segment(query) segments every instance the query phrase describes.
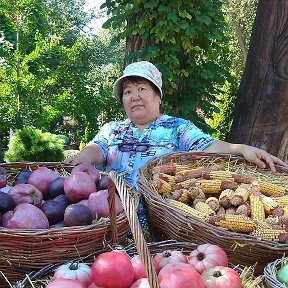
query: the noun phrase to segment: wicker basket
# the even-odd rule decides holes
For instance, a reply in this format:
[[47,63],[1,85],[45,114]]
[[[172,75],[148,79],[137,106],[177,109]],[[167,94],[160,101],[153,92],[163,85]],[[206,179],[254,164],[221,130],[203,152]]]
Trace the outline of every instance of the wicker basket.
[[[126,246],[122,247],[131,257],[137,254],[140,256],[144,265],[149,282],[151,287],[156,288],[160,288],[157,276],[155,270],[152,268],[151,255],[168,250],[179,250],[188,255],[198,245],[190,242],[179,242],[175,240],[168,240],[160,242],[146,243],[145,239],[138,220],[135,210],[134,202],[130,200],[132,195],[133,198],[133,191],[131,194],[131,190],[126,189],[124,181],[120,175],[113,172],[110,175],[115,183],[121,199],[131,227],[131,231],[135,242]],[[52,265],[50,265],[37,272],[33,272],[26,276],[23,280],[18,282],[13,288],[44,288],[51,279],[55,269],[64,262]],[[242,267],[238,265],[228,264],[240,274],[242,281],[247,283],[242,288],[263,288],[262,276],[255,278],[253,275],[253,267]],[[111,251],[111,247],[107,247],[102,250],[96,252],[86,257],[80,260],[86,263],[92,263],[96,256],[107,250]]]
[[286,257],[282,257],[272,262],[268,263],[266,267],[264,269],[264,277],[267,287],[272,288],[286,288],[287,286],[278,281],[277,276],[276,278],[277,272],[278,270],[285,265],[288,264],[288,258]]
[[[272,175],[269,170],[260,170],[255,166],[245,161],[243,158],[226,154],[219,154],[199,152],[185,152],[181,153],[173,153],[157,158],[152,159],[144,166],[140,170],[138,185],[141,193],[144,195],[151,230],[154,234],[155,239],[159,240],[170,239],[175,239],[179,241],[190,241],[196,243],[210,242],[221,246],[227,253],[232,263],[252,266],[256,261],[255,275],[261,275],[267,263],[276,259],[288,252],[288,245],[259,239],[253,236],[229,231],[184,215],[165,201],[156,191],[152,184],[152,168],[160,164],[170,163],[187,164],[197,167],[214,163],[220,164],[231,171],[244,172],[254,173],[258,177],[267,173],[267,178],[271,180]],[[284,173],[286,181],[288,180],[287,170],[283,167],[276,167],[280,174]]]
[[[125,212],[121,213],[116,219],[114,201],[115,185],[110,178],[109,187],[109,193],[110,217],[102,218],[93,224],[84,226],[66,227],[36,230],[0,228],[0,234],[1,244],[0,249],[1,253],[0,262],[0,287],[8,287],[4,278],[6,277],[10,283],[15,283],[24,277],[28,273],[34,270],[38,270],[50,264],[57,263],[61,260],[66,261],[91,254],[95,250],[101,249],[110,243],[126,243],[127,237],[130,227]],[[4,167],[8,172],[8,182],[12,183],[15,176],[20,169],[28,169],[35,170],[40,166],[44,166],[59,171],[60,175],[68,174],[74,166],[68,166],[62,163],[42,163],[17,163],[1,164],[0,167]],[[134,199],[137,202],[136,196]]]

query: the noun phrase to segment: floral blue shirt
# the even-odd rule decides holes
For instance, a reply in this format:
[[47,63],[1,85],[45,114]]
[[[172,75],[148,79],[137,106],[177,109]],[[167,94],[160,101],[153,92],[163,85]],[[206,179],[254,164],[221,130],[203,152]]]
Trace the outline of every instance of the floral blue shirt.
[[136,187],[137,179],[138,169],[147,163],[152,158],[161,156],[167,153],[185,151],[201,151],[217,140],[204,133],[191,122],[184,119],[166,115],[162,115],[144,129],[141,135],[138,134],[138,129],[128,118],[121,121],[113,121],[105,124],[90,143],[96,143],[101,150],[106,161],[106,172],[113,170],[120,172],[125,172],[124,176],[125,180]]

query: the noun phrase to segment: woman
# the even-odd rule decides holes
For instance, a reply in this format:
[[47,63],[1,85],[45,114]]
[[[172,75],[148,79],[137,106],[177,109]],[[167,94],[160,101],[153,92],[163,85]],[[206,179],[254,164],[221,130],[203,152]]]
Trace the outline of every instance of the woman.
[[96,165],[105,164],[107,172],[113,170],[119,172],[123,172],[124,177],[131,185],[136,186],[138,169],[153,157],[157,157],[171,152],[182,151],[201,151],[219,153],[229,153],[242,156],[247,160],[257,165],[261,168],[265,168],[268,165],[273,172],[275,172],[275,164],[286,165],[283,161],[263,150],[248,145],[240,144],[233,144],[215,139],[204,133],[191,122],[183,119],[160,114],[160,105],[162,96],[162,79],[160,71],[151,63],[146,61],[141,61],[130,64],[126,67],[122,76],[114,83],[114,94],[118,101],[123,104],[128,119],[120,121],[113,121],[104,125],[97,135],[88,144],[81,152],[78,156],[69,158],[65,160],[66,163],[75,165],[86,162],[92,163]]

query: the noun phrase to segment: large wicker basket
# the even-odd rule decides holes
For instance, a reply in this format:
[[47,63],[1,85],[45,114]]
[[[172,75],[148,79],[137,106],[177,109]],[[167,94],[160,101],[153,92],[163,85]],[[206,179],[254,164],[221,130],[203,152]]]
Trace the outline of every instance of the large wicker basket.
[[[168,163],[189,164],[198,167],[210,163],[217,163],[225,166],[228,170],[235,171],[253,171],[254,175],[258,173],[260,178],[266,171],[268,179],[273,176],[269,170],[260,170],[255,166],[247,162],[241,157],[225,154],[218,154],[199,152],[185,152],[181,153],[172,153],[159,158],[155,158],[151,160],[144,166],[140,170],[138,185],[141,192],[144,196],[147,208],[150,226],[155,238],[159,240],[170,239],[176,239],[179,241],[190,241],[196,243],[210,242],[221,246],[227,253],[231,262],[243,265],[252,265],[256,262],[255,276],[263,273],[263,269],[269,262],[282,257],[283,253],[288,253],[288,244],[280,244],[276,242],[263,240],[253,236],[229,231],[201,221],[192,217],[186,216],[173,207],[158,194],[152,184],[152,170],[156,165]],[[284,173],[287,182],[288,177],[287,170],[283,167],[276,167],[280,174]]]
[[[122,247],[131,257],[137,254],[140,255],[145,268],[150,287],[155,288],[160,288],[156,273],[151,263],[151,255],[168,250],[178,250],[187,255],[198,246],[196,244],[189,242],[179,242],[175,240],[169,240],[157,242],[146,243],[142,230],[139,223],[138,218],[135,212],[135,201],[130,201],[134,198],[132,190],[128,190],[122,178],[119,174],[112,172],[110,175],[114,182],[119,193],[121,199],[131,227],[131,230],[134,241],[130,244]],[[44,288],[51,279],[55,269],[64,262],[52,265],[50,265],[37,272],[33,272],[26,276],[23,280],[18,282],[13,288]],[[228,264],[239,273],[243,283],[245,283],[242,288],[263,288],[262,276],[255,278],[253,275],[254,272],[253,267],[245,267],[232,264]],[[92,263],[96,256],[105,251],[109,251],[117,247],[111,246],[98,251],[97,251],[86,257],[78,260],[84,261],[86,263]]]
[[[90,225],[37,230],[17,229],[9,229],[0,227],[0,238],[1,242],[0,249],[1,253],[0,262],[0,287],[9,287],[6,279],[12,284],[21,279],[28,273],[35,270],[38,270],[50,264],[58,263],[60,259],[63,261],[68,261],[75,258],[86,256],[97,250],[101,249],[109,244],[118,243],[122,244],[126,243],[127,237],[130,227],[125,212],[121,213],[116,219],[114,202],[115,188],[114,182],[110,178],[109,189],[109,193],[110,217],[102,218],[98,221]],[[44,166],[59,171],[60,175],[64,175],[70,172],[73,166],[68,166],[62,163],[37,163],[17,163],[1,164],[0,167],[4,167],[8,172],[8,182],[13,184],[13,178],[20,169],[28,169],[35,170],[40,166]],[[137,203],[137,197],[133,198]]]

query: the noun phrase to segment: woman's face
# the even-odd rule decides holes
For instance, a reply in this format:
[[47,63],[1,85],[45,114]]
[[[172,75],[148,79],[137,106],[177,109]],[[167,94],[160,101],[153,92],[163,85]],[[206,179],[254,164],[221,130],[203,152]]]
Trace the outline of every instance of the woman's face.
[[131,120],[135,124],[143,125],[148,124],[152,122],[159,116],[160,112],[160,92],[156,91],[152,83],[145,79],[141,79],[136,81],[124,80],[123,83],[123,95],[122,99],[125,111],[127,115]]

